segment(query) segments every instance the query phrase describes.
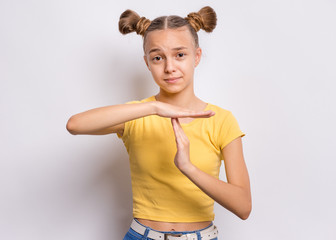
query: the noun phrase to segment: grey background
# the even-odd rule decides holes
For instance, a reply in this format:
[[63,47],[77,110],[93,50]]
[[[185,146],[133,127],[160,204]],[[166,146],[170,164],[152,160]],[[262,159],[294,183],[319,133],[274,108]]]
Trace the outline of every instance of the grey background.
[[204,53],[195,77],[196,93],[202,99],[232,111],[246,135],[243,139],[245,158],[249,169],[253,198],[253,210],[249,219],[244,222],[216,204],[216,223],[220,231],[220,239],[280,240],[285,239],[336,239],[334,217],[336,213],[335,174],[335,133],[336,27],[336,2],[329,0],[282,0],[191,1],[120,1],[92,0],[84,1],[0,0],[0,7],[0,173],[0,238],[14,240],[101,240],[122,239],[131,222],[131,191],[128,158],[122,142],[114,135],[102,136],[71,136],[65,129],[66,122],[71,115],[92,108],[145,98],[159,91],[144,64],[141,38],[134,34],[123,36],[118,32],[117,25],[120,14],[128,7],[151,19],[161,15],[174,14],[184,16],[206,5],[212,6],[218,14],[218,26],[212,34],[200,33],[200,44]]

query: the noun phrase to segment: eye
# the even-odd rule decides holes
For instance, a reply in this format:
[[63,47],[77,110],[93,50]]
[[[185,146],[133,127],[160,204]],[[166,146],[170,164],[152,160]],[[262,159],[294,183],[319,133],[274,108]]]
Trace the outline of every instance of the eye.
[[158,61],[162,60],[162,57],[158,56],[154,56],[156,57],[152,58],[153,61]]
[[185,57],[186,54],[184,53],[178,53],[177,56],[177,58],[181,58]]

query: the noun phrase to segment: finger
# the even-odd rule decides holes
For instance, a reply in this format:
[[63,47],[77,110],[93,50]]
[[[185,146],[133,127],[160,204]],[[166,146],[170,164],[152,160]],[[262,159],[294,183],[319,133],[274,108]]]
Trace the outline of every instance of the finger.
[[175,118],[171,118],[171,120],[174,132],[175,136],[176,137],[178,129],[176,128],[178,128],[177,125],[177,119]]
[[172,122],[173,128],[175,135],[176,138],[180,138],[181,134],[180,135],[181,129],[181,125],[179,123],[177,118],[172,118]]
[[179,131],[181,139],[185,142],[183,143],[187,143],[189,140],[182,127],[180,123],[179,119],[176,120]]
[[177,120],[176,118],[172,118],[171,120],[174,133],[175,137],[175,140],[178,147],[179,144],[179,135],[178,131]]
[[178,117],[185,117],[202,118],[207,118],[211,117],[215,115],[215,112],[211,110],[206,110],[208,111],[190,111],[183,113]]
[[182,127],[179,121],[179,119],[177,119],[174,121],[176,132],[176,137],[178,140],[180,145],[185,147],[189,145],[189,140]]
[[172,118],[172,123],[175,136],[175,138],[177,145],[179,145],[183,144],[184,136],[185,135],[183,130],[177,118]]
[[176,118],[171,118],[171,121],[175,136],[176,138]]

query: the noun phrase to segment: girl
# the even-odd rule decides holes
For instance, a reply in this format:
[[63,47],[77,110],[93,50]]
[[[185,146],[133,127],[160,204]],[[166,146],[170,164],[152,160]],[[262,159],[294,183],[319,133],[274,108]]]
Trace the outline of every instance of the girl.
[[[154,80],[160,89],[158,94],[142,100],[119,105],[108,106],[94,109],[72,116],[67,123],[67,129],[72,134],[104,134],[115,133],[122,139],[129,154],[132,181],[133,201],[133,221],[129,230],[124,239],[199,239],[217,239],[217,229],[213,224],[214,216],[213,209],[215,201],[242,219],[247,219],[251,210],[251,199],[249,179],[243,155],[241,139],[244,135],[231,112],[201,100],[194,93],[194,70],[200,62],[202,51],[199,46],[197,32],[202,29],[210,33],[216,26],[216,14],[212,8],[205,7],[196,13],[190,13],[185,19],[178,16],[167,16],[159,17],[151,21],[129,10],[121,14],[119,25],[120,32],[124,34],[135,32],[143,36],[144,60]],[[218,179],[220,165],[223,158],[225,163],[227,183]]]

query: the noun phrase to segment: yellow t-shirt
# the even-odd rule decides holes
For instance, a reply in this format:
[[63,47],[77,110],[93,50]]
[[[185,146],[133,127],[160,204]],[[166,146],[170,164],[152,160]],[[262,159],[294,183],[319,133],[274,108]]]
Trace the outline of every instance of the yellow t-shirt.
[[[129,155],[133,196],[133,216],[136,218],[141,218],[159,221],[172,222],[189,222],[210,221],[214,220],[214,201],[202,191],[184,175],[177,168],[174,163],[174,159],[176,152],[176,147],[175,138],[170,118],[165,118],[155,115],[152,115],[126,122],[123,136],[118,135],[123,141]],[[208,118],[196,118],[192,122],[181,125],[190,142],[190,159],[193,164],[203,171],[217,178],[218,178],[222,157],[221,150],[229,143],[236,138],[245,135],[240,129],[238,124],[231,112],[214,105],[208,104],[205,110],[212,110],[217,113],[212,117]],[[129,102],[134,104],[144,102],[155,101],[155,97],[153,96],[139,101]]]

